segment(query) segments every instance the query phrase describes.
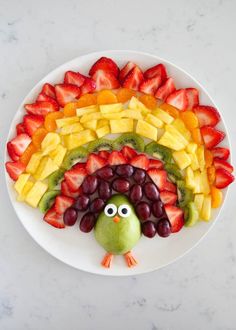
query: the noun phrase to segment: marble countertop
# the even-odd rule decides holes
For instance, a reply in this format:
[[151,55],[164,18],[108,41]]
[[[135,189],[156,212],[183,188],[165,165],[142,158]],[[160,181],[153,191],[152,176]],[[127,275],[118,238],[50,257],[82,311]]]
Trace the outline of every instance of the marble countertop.
[[[25,329],[89,329],[136,329],[145,330],[200,329],[217,330],[236,329],[236,242],[235,238],[236,222],[233,215],[236,190],[235,185],[230,189],[230,193],[220,219],[213,229],[200,245],[179,261],[159,271],[144,275],[125,278],[111,278],[92,275],[71,268],[56,260],[39,247],[26,232],[18,220],[8,198],[2,169],[0,179],[1,220],[0,227],[0,330]],[[122,0],[87,0],[33,1],[27,0],[17,1],[0,0],[0,73],[0,105],[1,161],[3,165],[3,149],[9,126],[18,105],[34,84],[50,71],[59,65],[77,56],[98,50],[111,49],[128,49],[144,51],[158,55],[171,61],[188,71],[205,86],[222,111],[231,136],[233,146],[235,150],[236,125],[235,106],[236,102],[235,83],[236,69],[235,65],[236,45],[234,39],[236,28],[235,14],[236,10],[236,2],[232,0],[207,1],[181,0],[177,2],[172,1],[148,0],[142,2]]]

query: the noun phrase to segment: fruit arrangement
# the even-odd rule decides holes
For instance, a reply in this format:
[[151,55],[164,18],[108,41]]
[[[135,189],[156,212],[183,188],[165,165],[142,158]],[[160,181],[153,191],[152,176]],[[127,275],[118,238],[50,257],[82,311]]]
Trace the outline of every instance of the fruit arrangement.
[[128,266],[134,266],[137,262],[130,252],[142,234],[150,239],[155,236],[166,237],[181,230],[183,226],[190,227],[195,225],[200,221],[210,221],[212,208],[217,208],[221,205],[223,198],[222,190],[234,181],[232,165],[227,161],[230,155],[229,149],[219,145],[226,135],[216,127],[220,120],[220,115],[215,107],[199,104],[199,91],[194,88],[177,89],[173,78],[169,77],[164,64],[158,64],[143,72],[139,66],[129,61],[121,70],[111,58],[102,57],[90,68],[88,76],[70,70],[65,73],[63,82],[55,85],[46,83],[33,103],[25,105],[26,113],[16,128],[16,136],[6,144],[10,160],[6,164],[6,169],[14,184],[18,200],[40,210],[44,214],[43,221],[56,228],[64,228],[75,225],[78,220],[81,232],[89,233],[94,229],[95,237],[107,252],[102,262],[102,266],[109,267],[114,254],[124,254]]

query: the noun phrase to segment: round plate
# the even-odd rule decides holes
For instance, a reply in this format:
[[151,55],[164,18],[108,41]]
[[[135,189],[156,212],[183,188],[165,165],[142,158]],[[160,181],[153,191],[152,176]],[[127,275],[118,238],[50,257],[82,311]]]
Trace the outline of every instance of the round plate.
[[[111,269],[105,269],[99,264],[105,252],[95,241],[93,232],[86,234],[80,231],[78,225],[62,230],[55,229],[42,220],[43,216],[38,209],[33,209],[25,204],[16,201],[16,194],[13,188],[12,181],[6,173],[6,178],[7,186],[10,198],[17,215],[25,228],[37,243],[53,256],[65,263],[78,269],[97,274],[118,276],[127,275],[135,275],[156,270],[171,263],[182,256],[197,244],[213,226],[220,212],[220,208],[213,211],[211,222],[200,222],[192,228],[184,228],[178,234],[173,234],[168,238],[161,238],[157,236],[151,240],[143,236],[133,250],[133,252],[139,263],[136,267],[128,268],[122,256],[115,256]],[[34,101],[41,89],[43,84],[47,82],[54,84],[63,80],[64,73],[68,70],[72,70],[87,74],[89,69],[94,62],[102,56],[111,57],[121,67],[128,61],[132,61],[136,63],[144,70],[160,62],[166,65],[169,76],[173,77],[177,88],[196,87],[200,92],[200,102],[203,104],[216,106],[206,91],[197,81],[184,71],[175,65],[154,55],[133,51],[118,51],[114,50],[94,53],[79,57],[61,66],[50,73],[35,86],[29,93],[23,101],[16,113],[10,127],[8,141],[14,136],[16,124],[20,122],[25,112],[23,105]],[[226,128],[223,121],[217,126],[226,133]],[[224,141],[224,146],[229,147],[229,142],[226,134]],[[7,152],[4,159],[8,160]],[[227,189],[224,192],[225,199]]]

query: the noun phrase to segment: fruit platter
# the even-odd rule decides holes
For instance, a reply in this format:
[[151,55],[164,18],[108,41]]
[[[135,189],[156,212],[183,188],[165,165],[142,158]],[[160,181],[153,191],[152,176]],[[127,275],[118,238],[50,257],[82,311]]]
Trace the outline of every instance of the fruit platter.
[[148,54],[124,51],[110,51],[84,56],[67,63],[48,75],[30,92],[17,112],[12,124],[6,146],[6,160],[5,164],[8,189],[12,203],[22,223],[38,243],[54,256],[77,268],[105,275],[125,275],[141,273],[162,267],[184,254],[204,236],[215,221],[224,201],[228,185],[234,181],[233,168],[230,162],[230,149],[222,116],[202,86],[187,74],[172,64]]

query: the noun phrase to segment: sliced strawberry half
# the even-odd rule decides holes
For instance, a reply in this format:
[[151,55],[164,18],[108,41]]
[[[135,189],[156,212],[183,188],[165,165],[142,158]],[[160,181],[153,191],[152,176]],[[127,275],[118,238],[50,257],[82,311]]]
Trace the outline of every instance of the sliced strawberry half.
[[162,84],[163,83],[166,81],[167,77],[167,73],[166,69],[164,65],[160,63],[148,69],[144,72],[144,77],[148,79],[150,79],[157,76],[160,76],[161,80]]
[[165,185],[165,190],[175,193],[177,192],[177,189],[175,184],[171,182],[167,181]]
[[128,74],[133,68],[137,66],[136,64],[130,61],[121,69],[119,76],[119,80],[121,84],[122,84],[124,80]]
[[25,106],[24,106],[26,110],[29,114],[46,116],[48,113],[53,112],[58,110],[58,106],[55,105],[55,102],[47,101],[37,101],[37,102],[30,104],[25,104]]
[[113,73],[101,70],[97,70],[92,76],[92,78],[95,82],[96,86],[96,91],[99,91],[105,89],[115,89],[120,87],[120,84],[116,77]]
[[109,159],[108,158],[110,154],[111,153],[106,150],[102,150],[98,152],[98,155],[103,158],[105,159]]
[[165,210],[168,218],[171,224],[171,232],[173,233],[177,232],[181,230],[184,224],[184,214],[183,210],[175,206],[171,205],[165,205]]
[[166,100],[166,103],[171,105],[182,111],[186,110],[188,107],[188,101],[187,94],[185,89],[180,89],[175,91],[168,96]]
[[121,151],[125,158],[129,161],[135,157],[137,156],[137,152],[132,148],[128,146],[124,146],[121,150]]
[[72,84],[78,86],[76,87],[80,87],[82,86],[84,82],[86,77],[78,72],[71,71],[67,71],[65,74],[64,79],[64,84]]
[[144,93],[146,94],[155,95],[155,94],[157,90],[160,86],[162,81],[161,78],[161,76],[157,76],[149,79],[146,79],[141,83],[139,87],[139,91]]
[[149,166],[149,159],[145,156],[147,155],[141,154],[138,155],[132,159],[131,158],[130,164],[135,167],[141,168],[142,169],[147,170]]
[[15,162],[6,162],[5,166],[8,173],[11,178],[15,181],[17,180],[21,173],[22,174],[25,170],[25,165],[18,161],[13,161]]
[[217,169],[216,171],[216,175],[215,186],[220,189],[222,189],[226,187],[233,182],[235,178],[234,177],[233,175],[224,169]]
[[12,144],[10,143],[12,142],[8,142],[7,145],[7,149],[9,157],[14,161],[18,161],[19,160],[19,156],[15,153],[15,150]]
[[83,182],[85,177],[86,177],[87,173],[86,169],[82,168],[73,168],[64,173],[64,177],[68,186],[69,189],[73,192],[77,191]]
[[86,166],[86,162],[81,162],[74,164],[72,168],[73,169],[84,168],[85,170]]
[[44,124],[44,117],[39,115],[25,115],[23,119],[23,120],[25,131],[29,136],[32,136],[37,129]]
[[45,83],[42,88],[42,91],[41,92],[54,99],[56,98],[55,89],[56,88],[52,85],[48,83]]
[[163,204],[167,205],[165,204],[174,205],[176,203],[178,196],[177,198],[177,194],[173,193],[174,192],[166,191],[165,190],[160,193],[160,198],[163,203]]
[[155,159],[150,159],[149,162],[149,169],[151,168],[162,169],[163,167],[163,165],[162,161]]
[[91,93],[96,90],[96,85],[95,81],[90,78],[88,78],[86,77],[84,82],[80,89],[81,89],[81,95],[88,94],[86,93]]
[[74,101],[79,97],[81,93],[80,88],[74,85],[70,84],[59,84],[55,86],[56,98],[59,105],[63,107],[68,103]]
[[57,213],[54,206],[48,210],[44,216],[44,221],[45,221],[52,226],[58,228],[58,229],[62,229],[65,228],[65,225],[63,221],[63,217],[62,215]]
[[93,153],[91,153],[88,157],[87,163],[86,165],[86,169],[89,174],[91,174],[98,170],[99,169],[103,167],[107,164],[107,160]]
[[147,172],[150,177],[152,180],[156,185],[160,191],[166,190],[165,188],[167,180],[167,172],[165,170],[161,170],[153,168],[152,168],[147,171]]
[[49,96],[42,92],[38,95],[38,96],[36,100],[37,101],[45,101],[50,102],[54,105],[55,111],[58,111],[59,110],[59,106],[56,100],[53,98]]
[[61,193],[65,196],[71,197],[74,198],[78,198],[76,197],[80,196],[81,193],[80,188],[76,191],[74,192],[70,190],[66,181],[64,179],[61,183]]
[[63,214],[66,210],[68,208],[74,203],[74,199],[70,197],[61,195],[60,195],[56,197],[54,207],[55,207],[55,211],[59,214]]
[[205,144],[208,149],[210,149],[214,147],[224,139],[225,135],[225,133],[214,128],[210,126],[205,126],[200,128],[203,139]]
[[25,133],[25,131],[24,124],[22,123],[20,123],[16,125],[16,129],[17,135],[24,133]]
[[123,82],[123,87],[134,90],[137,90],[138,92],[140,84],[143,82],[144,78],[143,73],[139,67],[137,66],[135,66],[128,74],[125,78]]
[[15,138],[10,141],[11,147],[12,147],[12,151],[18,156],[21,156],[31,142],[31,139],[28,134],[23,133],[18,135]]
[[193,109],[198,119],[200,128],[201,127],[206,126],[216,126],[217,124],[220,120],[220,115],[216,108],[211,106],[198,106]]
[[220,168],[224,169],[230,173],[232,173],[234,169],[233,166],[226,161],[219,158],[214,158],[214,159],[213,163],[215,168],[218,169],[222,169]]
[[113,74],[116,78],[117,77],[119,73],[119,69],[116,63],[110,58],[105,57],[101,57],[99,60],[94,63],[89,72],[90,77],[91,76],[95,74],[98,70],[101,70],[105,72],[109,72]]
[[169,95],[175,91],[176,89],[175,87],[173,78],[168,78],[164,84],[159,88],[157,90],[155,94],[155,97],[161,100],[165,101]]
[[108,159],[108,163],[109,165],[113,165],[126,164],[127,162],[127,160],[122,153],[123,152],[117,151],[112,151],[109,156]]
[[211,150],[213,157],[214,158],[221,158],[219,159],[227,160],[230,154],[230,152],[228,148],[221,147],[217,147],[212,149]]
[[195,88],[186,88],[185,91],[186,89],[186,94],[188,101],[188,109],[192,109],[197,106],[198,106],[199,102],[199,93],[197,89]]

